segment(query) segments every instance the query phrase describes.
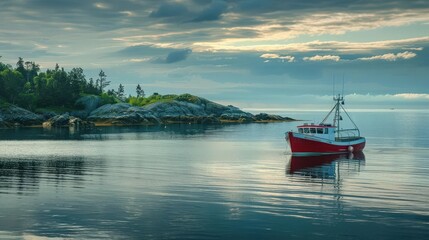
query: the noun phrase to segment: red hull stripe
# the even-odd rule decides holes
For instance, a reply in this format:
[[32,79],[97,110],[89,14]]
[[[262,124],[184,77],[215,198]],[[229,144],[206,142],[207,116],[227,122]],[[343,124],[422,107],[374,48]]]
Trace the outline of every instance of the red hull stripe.
[[365,140],[364,138],[357,140],[349,142],[336,142],[328,143],[315,140],[296,137],[294,136],[293,132],[288,132],[288,141],[291,148],[292,153],[312,154],[321,153],[329,154],[330,153],[338,153],[349,152],[349,147],[352,146],[353,148],[352,152],[358,152],[363,150],[365,146]]

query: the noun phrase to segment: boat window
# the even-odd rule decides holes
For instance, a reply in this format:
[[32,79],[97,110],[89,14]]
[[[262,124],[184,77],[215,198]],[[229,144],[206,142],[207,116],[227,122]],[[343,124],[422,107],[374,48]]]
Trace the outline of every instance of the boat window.
[[314,128],[310,128],[310,132],[314,134],[315,132],[316,134],[316,129]]
[[317,134],[323,134],[323,128],[317,128]]
[[325,134],[328,134],[328,128],[325,128],[324,131]]
[[309,133],[309,129],[308,128],[304,128],[304,133]]
[[298,132],[301,133],[303,133],[303,129],[302,128],[298,128]]

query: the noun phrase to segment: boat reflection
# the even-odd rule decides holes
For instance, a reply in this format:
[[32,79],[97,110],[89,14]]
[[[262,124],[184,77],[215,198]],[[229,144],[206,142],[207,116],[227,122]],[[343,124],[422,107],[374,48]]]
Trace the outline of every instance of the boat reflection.
[[286,175],[303,178],[310,180],[316,179],[325,182],[340,181],[342,177],[362,171],[365,161],[365,156],[363,152],[355,152],[357,153],[327,155],[307,156],[291,156],[288,164],[286,168]]

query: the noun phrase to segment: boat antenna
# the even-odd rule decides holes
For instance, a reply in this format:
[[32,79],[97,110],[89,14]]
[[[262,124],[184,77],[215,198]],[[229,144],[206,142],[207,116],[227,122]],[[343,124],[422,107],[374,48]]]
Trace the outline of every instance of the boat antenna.
[[342,95],[344,98],[344,72],[343,74],[342,78],[343,76],[342,81]]
[[333,97],[335,101],[335,74],[333,74]]

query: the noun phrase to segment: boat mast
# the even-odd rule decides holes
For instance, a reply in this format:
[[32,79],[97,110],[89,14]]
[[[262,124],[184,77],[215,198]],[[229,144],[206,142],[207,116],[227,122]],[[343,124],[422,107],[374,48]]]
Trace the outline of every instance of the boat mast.
[[336,128],[337,132],[337,136],[339,139],[340,129],[340,122],[341,118],[340,113],[340,104],[344,102],[344,99],[342,95],[338,94],[337,96],[334,96],[333,100],[336,101],[335,107],[335,112],[333,124]]

